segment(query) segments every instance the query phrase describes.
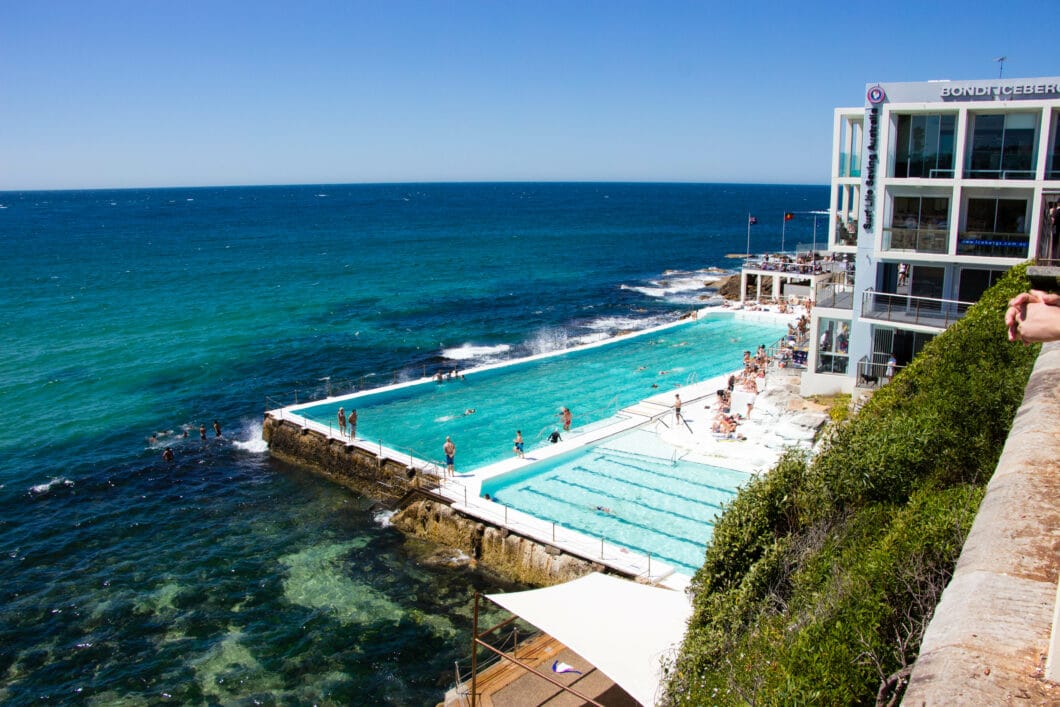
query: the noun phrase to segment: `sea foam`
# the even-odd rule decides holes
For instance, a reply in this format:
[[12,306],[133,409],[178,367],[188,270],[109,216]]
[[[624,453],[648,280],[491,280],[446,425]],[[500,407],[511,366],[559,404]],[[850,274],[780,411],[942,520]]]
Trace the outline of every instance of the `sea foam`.
[[462,361],[480,359],[498,358],[506,354],[511,350],[511,346],[506,344],[501,344],[492,346],[476,345],[468,343],[459,347],[442,349],[442,356],[448,359]]

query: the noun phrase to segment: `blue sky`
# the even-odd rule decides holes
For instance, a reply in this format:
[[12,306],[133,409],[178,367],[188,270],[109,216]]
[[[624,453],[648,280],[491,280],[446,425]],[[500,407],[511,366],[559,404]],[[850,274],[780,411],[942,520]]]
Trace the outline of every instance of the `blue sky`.
[[1054,0],[859,3],[733,2],[420,1],[254,2],[49,1],[4,3],[0,33],[0,189],[405,181],[568,180],[827,183],[833,107],[862,105],[866,82],[996,78],[996,56],[1007,55],[1005,77],[1060,76],[1060,8]]

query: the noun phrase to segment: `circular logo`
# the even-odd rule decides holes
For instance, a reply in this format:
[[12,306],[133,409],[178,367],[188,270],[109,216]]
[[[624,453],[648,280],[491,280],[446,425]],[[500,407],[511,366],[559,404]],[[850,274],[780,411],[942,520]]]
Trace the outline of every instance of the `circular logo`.
[[884,90],[878,85],[877,85],[870,88],[867,93],[867,98],[869,102],[875,105],[883,102],[886,97]]

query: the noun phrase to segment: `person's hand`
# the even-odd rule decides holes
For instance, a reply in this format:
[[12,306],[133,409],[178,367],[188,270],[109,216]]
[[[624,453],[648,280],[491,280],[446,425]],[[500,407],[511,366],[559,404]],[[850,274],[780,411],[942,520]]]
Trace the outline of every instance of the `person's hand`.
[[1021,341],[1026,344],[1035,343],[1060,339],[1060,295],[1037,290],[1019,294],[1010,301],[1005,318],[1009,341]]

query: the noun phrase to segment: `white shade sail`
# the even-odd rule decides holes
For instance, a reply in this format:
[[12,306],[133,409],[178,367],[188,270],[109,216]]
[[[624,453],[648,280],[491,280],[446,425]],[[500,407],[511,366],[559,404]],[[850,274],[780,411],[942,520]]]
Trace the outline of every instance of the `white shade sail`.
[[643,705],[654,705],[662,679],[661,659],[682,640],[691,611],[689,599],[681,592],[639,584],[612,576],[594,573],[561,585],[515,593],[486,595],[490,600],[527,621],[564,644],[599,669]]

